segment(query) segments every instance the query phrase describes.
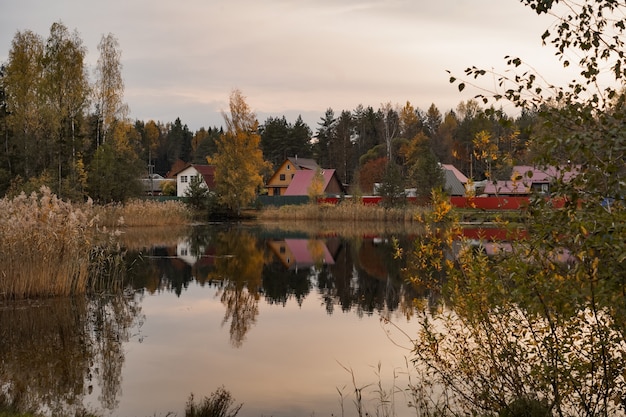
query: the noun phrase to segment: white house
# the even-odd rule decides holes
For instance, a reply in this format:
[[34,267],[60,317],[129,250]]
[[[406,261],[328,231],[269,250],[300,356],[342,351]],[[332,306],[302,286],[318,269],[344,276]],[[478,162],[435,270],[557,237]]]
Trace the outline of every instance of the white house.
[[189,164],[177,172],[172,174],[176,176],[177,194],[178,197],[183,197],[185,196],[193,177],[199,177],[203,180],[203,184],[210,190],[214,190],[215,184],[214,179],[215,167],[211,165]]

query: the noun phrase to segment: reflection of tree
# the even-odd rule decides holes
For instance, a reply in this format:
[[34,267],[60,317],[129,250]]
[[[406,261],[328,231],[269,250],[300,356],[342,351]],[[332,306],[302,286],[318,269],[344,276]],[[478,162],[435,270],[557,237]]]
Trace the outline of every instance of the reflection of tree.
[[309,293],[311,288],[309,277],[310,272],[306,269],[290,270],[285,268],[283,264],[279,262],[269,262],[264,266],[263,273],[263,288],[265,297],[268,303],[285,305],[291,296],[295,297],[300,306]]
[[259,290],[261,290],[263,266],[265,262],[262,246],[257,244],[257,239],[246,231],[239,229],[231,229],[230,231],[217,234],[215,268],[208,278],[223,281],[221,300],[226,305],[226,311],[224,319],[224,323],[231,319],[230,333],[233,346],[239,347],[243,343],[246,334],[255,322],[258,311]]
[[82,298],[74,299],[57,299],[42,301],[32,304],[9,305],[0,307],[0,389],[7,393],[9,400],[15,402],[19,409],[37,409],[44,406],[54,415],[80,414],[84,410],[83,399],[92,391],[92,378],[97,377],[102,394],[100,398],[103,407],[112,410],[116,405],[116,398],[119,391],[122,364],[124,360],[122,342],[129,340],[129,331],[139,313],[139,306],[134,298],[115,297],[106,299],[87,300]]
[[223,290],[221,298],[222,303],[226,306],[226,310],[222,324],[226,323],[231,320],[230,329],[231,344],[235,347],[241,347],[247,333],[256,322],[256,318],[259,312],[258,307],[258,303],[259,297],[258,293],[252,293],[247,289],[240,286],[235,283],[229,283]]

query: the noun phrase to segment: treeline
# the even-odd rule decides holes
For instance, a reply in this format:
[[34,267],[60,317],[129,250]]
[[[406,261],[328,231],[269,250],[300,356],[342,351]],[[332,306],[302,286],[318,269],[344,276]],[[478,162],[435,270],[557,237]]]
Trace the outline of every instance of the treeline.
[[[14,195],[22,191],[30,192],[46,185],[62,198],[79,200],[89,197],[101,202],[122,201],[141,192],[138,179],[152,171],[165,176],[178,161],[203,163],[216,152],[216,142],[224,132],[222,127],[201,128],[193,133],[178,117],[174,122],[148,121],[130,121],[123,97],[123,87],[120,45],[112,34],[103,36],[98,46],[99,58],[93,74],[88,73],[85,58],[87,50],[77,32],[71,32],[60,21],[51,26],[49,36],[45,38],[28,30],[16,33],[12,42],[8,60],[0,66],[0,131],[3,151],[0,155],[0,195]],[[461,102],[456,109],[442,113],[434,104],[426,111],[415,108],[408,101],[404,106],[385,104],[378,108],[359,106],[355,109],[336,112],[329,107],[313,132],[299,116],[293,124],[284,117],[271,117],[258,126],[264,159],[277,167],[288,156],[315,158],[321,167],[336,169],[341,180],[363,193],[371,193],[374,182],[389,182],[395,177],[398,186],[428,190],[443,180],[437,163],[451,163],[476,180],[488,176],[505,175],[508,167],[525,159],[531,129],[536,120],[535,114],[523,113],[515,119],[494,108],[482,109],[476,101]]]

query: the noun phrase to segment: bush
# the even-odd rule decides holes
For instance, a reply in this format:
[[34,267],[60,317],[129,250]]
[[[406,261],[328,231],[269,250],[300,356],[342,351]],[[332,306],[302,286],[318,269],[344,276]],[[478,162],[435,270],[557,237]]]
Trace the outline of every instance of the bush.
[[243,404],[233,406],[234,399],[232,397],[231,393],[222,386],[212,393],[210,397],[205,397],[200,403],[196,404],[194,401],[194,396],[192,393],[186,405],[185,412],[185,417],[235,417],[240,410]]

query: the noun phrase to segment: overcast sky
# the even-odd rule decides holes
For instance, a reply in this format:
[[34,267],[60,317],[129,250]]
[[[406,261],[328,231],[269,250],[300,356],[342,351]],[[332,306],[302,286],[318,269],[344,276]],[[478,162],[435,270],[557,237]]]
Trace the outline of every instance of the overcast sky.
[[31,30],[46,38],[52,23],[62,21],[70,31],[77,30],[88,51],[87,63],[92,69],[97,59],[97,46],[102,36],[112,32],[117,38],[121,48],[126,101],[129,105],[132,119],[172,122],[178,117],[192,130],[224,124],[220,111],[227,110],[230,91],[239,88],[262,124],[270,116],[284,116],[293,123],[299,113],[314,132],[329,106],[338,114],[343,110],[353,110],[360,104],[378,109],[383,102],[404,105],[407,101],[425,111],[433,102],[443,114],[476,94],[470,89],[460,93],[448,80],[447,69],[459,76],[465,68],[474,65],[503,71],[505,54],[519,56],[550,77],[559,66],[550,48],[541,46],[541,35],[551,22],[547,17],[540,18],[517,0],[184,0],[180,1],[162,0],[0,0],[0,62],[6,62],[13,38],[18,31]]

